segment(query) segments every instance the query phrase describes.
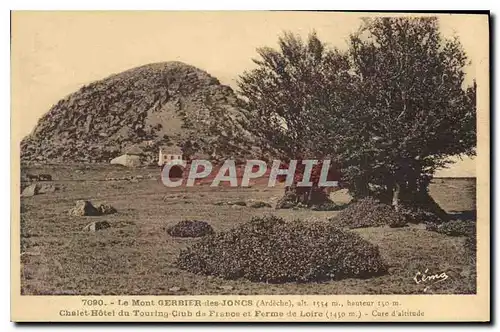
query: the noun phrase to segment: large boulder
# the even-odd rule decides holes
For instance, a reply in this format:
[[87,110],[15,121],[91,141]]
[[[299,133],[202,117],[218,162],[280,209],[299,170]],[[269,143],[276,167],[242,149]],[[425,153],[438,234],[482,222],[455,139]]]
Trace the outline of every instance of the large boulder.
[[38,194],[39,192],[40,187],[38,184],[34,183],[25,188],[24,189],[21,194],[21,197],[31,197]]
[[101,212],[95,207],[94,207],[90,201],[82,200],[78,200],[73,208],[69,210],[69,214],[72,216],[97,216],[101,215]]
[[21,194],[21,197],[31,197],[35,195],[41,194],[52,193],[61,189],[61,187],[59,186],[54,185],[50,184],[44,184],[34,183],[24,188]]
[[128,167],[138,167],[142,165],[141,158],[139,157],[141,156],[124,154],[111,160],[109,164],[116,164]]

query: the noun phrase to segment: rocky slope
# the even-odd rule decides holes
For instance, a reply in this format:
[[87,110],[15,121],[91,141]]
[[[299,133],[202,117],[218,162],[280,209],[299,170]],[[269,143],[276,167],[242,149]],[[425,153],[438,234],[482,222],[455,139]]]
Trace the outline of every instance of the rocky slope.
[[146,161],[152,163],[157,155],[158,147],[173,144],[183,147],[187,146],[194,152],[237,155],[241,152],[251,150],[247,143],[249,138],[243,128],[245,117],[237,107],[238,101],[231,88],[220,84],[218,80],[202,70],[180,62],[164,62],[137,67],[90,84],[61,100],[55,105],[41,118],[31,134],[24,138],[21,144],[21,158],[23,162],[107,162],[128,150],[140,148],[145,154]]

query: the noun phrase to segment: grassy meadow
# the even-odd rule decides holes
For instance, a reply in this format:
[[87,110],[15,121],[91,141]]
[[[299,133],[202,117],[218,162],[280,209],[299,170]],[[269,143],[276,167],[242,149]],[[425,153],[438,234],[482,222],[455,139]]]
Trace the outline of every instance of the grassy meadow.
[[[466,262],[463,245],[466,237],[452,237],[426,230],[422,224],[401,228],[378,227],[353,230],[369,241],[379,246],[381,254],[389,266],[389,273],[383,276],[364,280],[350,279],[320,283],[296,283],[274,284],[258,283],[242,280],[229,280],[197,275],[178,269],[174,264],[180,250],[198,239],[170,237],[165,230],[165,226],[184,219],[197,219],[209,222],[216,231],[228,230],[258,215],[274,214],[289,219],[325,220],[338,212],[299,210],[276,210],[272,208],[253,208],[246,206],[218,206],[217,202],[261,200],[274,205],[284,192],[282,187],[268,188],[260,185],[249,188],[214,188],[204,185],[188,188],[167,188],[161,183],[158,168],[128,169],[106,165],[24,167],[22,173],[47,173],[53,176],[52,184],[61,187],[60,191],[21,198],[21,293],[28,295],[125,295],[268,294],[392,294],[475,293],[475,268]],[[430,188],[432,197],[448,212],[455,214],[457,218],[475,215],[475,179],[435,179]],[[111,204],[119,211],[115,214],[93,217],[70,217],[68,211],[80,199],[89,200],[96,204],[102,203]],[[413,279],[416,273],[426,271],[430,274],[446,272],[450,279],[433,285],[417,284]],[[96,232],[86,232],[81,229],[94,220],[107,220],[112,227]],[[348,202],[350,198],[343,190],[330,195],[335,202]],[[138,180],[115,179],[140,176]],[[179,291],[171,291],[171,287],[181,287]]]

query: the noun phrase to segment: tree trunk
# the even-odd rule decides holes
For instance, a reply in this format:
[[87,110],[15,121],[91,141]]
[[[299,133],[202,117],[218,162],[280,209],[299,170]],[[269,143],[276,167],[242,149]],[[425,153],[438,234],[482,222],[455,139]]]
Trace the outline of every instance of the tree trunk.
[[300,204],[310,207],[316,205],[321,205],[327,203],[332,203],[326,190],[317,186],[307,187],[298,187],[295,183],[289,187],[285,188],[285,195],[279,200],[277,204],[277,208],[290,208]]
[[444,221],[448,221],[449,219],[448,213],[440,207],[438,203],[431,197],[427,190],[423,190],[417,192],[414,197],[415,205],[423,209],[433,213],[437,215],[441,219]]
[[413,206],[432,213],[436,215],[445,222],[449,219],[448,215],[430,195],[428,191],[428,187],[429,181],[421,181],[417,179],[413,179],[412,181],[409,181],[408,185],[400,187],[399,197],[399,201],[400,205],[411,207]]
[[401,188],[399,183],[396,182],[393,188],[393,193],[392,204],[393,208],[397,211],[399,211],[400,201],[400,192]]
[[308,192],[307,205],[309,206],[312,201],[313,195],[313,187],[310,187],[309,194]]

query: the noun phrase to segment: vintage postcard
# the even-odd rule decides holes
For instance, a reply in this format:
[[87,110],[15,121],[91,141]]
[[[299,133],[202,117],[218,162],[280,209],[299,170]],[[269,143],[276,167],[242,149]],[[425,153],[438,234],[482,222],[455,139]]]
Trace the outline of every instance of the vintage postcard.
[[11,15],[12,150],[11,319],[16,322],[181,322],[421,322],[444,321],[485,322],[490,321],[490,58],[489,13],[288,12],[60,11],[13,11]]

